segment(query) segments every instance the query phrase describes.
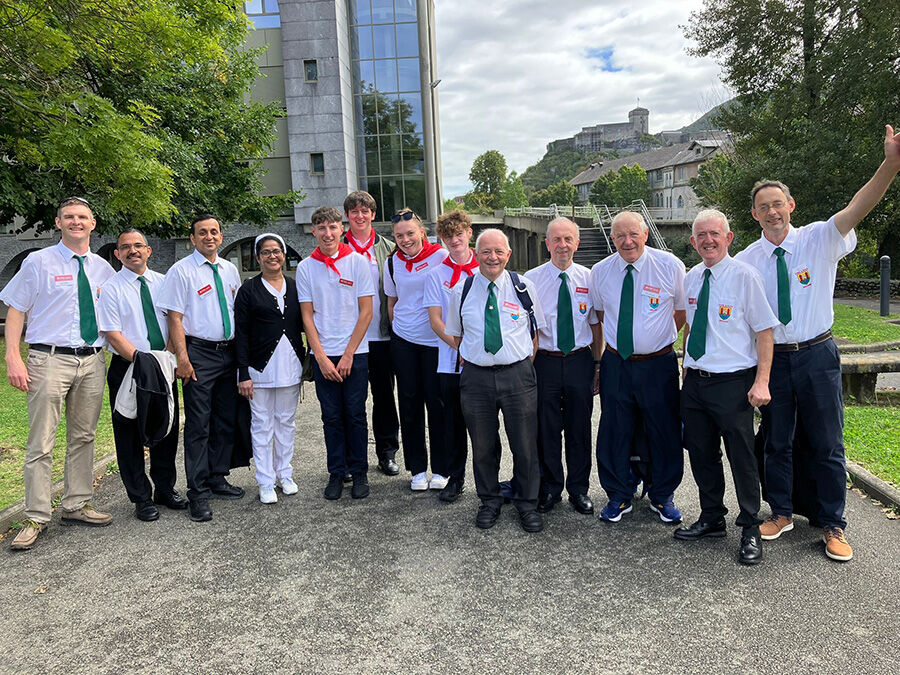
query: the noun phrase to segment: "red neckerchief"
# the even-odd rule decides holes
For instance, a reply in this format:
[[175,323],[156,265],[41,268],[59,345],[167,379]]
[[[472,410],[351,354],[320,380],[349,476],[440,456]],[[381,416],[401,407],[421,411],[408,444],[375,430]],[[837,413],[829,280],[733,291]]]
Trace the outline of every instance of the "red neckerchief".
[[373,258],[370,251],[375,241],[376,235],[373,227],[371,230],[370,236],[366,244],[362,246],[358,245],[356,240],[352,233],[353,232],[348,232],[346,239],[356,252],[366,256],[369,261],[371,262]]
[[462,272],[465,272],[467,276],[473,276],[473,270],[478,267],[478,263],[473,254],[469,263],[463,264],[458,264],[452,261],[450,256],[444,259],[443,264],[453,268],[453,273],[450,282],[450,288],[453,288],[459,280]]
[[401,261],[405,262],[407,272],[412,272],[414,264],[426,259],[434,253],[443,248],[438,244],[433,244],[427,241],[425,241],[421,250],[414,258],[408,258],[402,251],[398,249],[396,254]]
[[333,258],[322,253],[318,246],[311,254],[310,257],[325,264],[330,269],[334,271],[340,277],[341,275],[336,265],[336,261],[351,254],[352,250],[350,246],[344,243],[340,243],[338,247],[337,257]]

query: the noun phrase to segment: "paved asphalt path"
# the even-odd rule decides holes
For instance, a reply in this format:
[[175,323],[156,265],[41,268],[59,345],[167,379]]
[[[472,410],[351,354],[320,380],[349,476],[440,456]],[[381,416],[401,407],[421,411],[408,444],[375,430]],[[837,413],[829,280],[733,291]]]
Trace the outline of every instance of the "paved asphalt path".
[[[564,500],[547,518],[541,534],[524,534],[510,505],[492,530],[482,531],[473,526],[477,503],[470,474],[464,496],[454,505],[441,504],[434,492],[411,494],[407,479],[371,472],[372,496],[365,500],[323,501],[325,452],[317,404],[310,388],[299,413],[295,464],[300,493],[271,506],[260,505],[250,470],[237,470],[231,479],[248,490],[243,501],[214,501],[214,521],[196,525],[182,512],[165,511],[156,523],[137,522],[117,475],[104,478],[96,492],[95,505],[114,513],[115,523],[103,529],[61,527],[57,515],[35,550],[17,553],[0,544],[0,673],[248,672],[471,673],[897,673],[900,667],[897,621],[900,605],[900,522],[886,519],[877,505],[855,493],[848,494],[849,535],[857,556],[842,565],[826,559],[819,533],[799,517],[794,531],[765,547],[765,562],[749,569],[736,564],[739,529],[731,527],[726,541],[676,542],[643,501],[616,526],[576,513]],[[675,498],[690,523],[698,516],[696,489],[688,473]],[[599,511],[603,501],[598,487],[591,487]],[[509,456],[504,454],[503,473],[510,475]],[[733,491],[727,501],[736,516]]]

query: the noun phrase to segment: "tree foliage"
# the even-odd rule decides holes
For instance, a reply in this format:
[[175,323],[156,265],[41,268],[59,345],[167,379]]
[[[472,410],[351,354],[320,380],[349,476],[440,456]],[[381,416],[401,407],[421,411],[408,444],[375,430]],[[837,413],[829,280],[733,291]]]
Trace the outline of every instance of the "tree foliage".
[[[896,124],[900,101],[900,30],[900,4],[893,0],[800,0],[756,2],[749,0],[706,0],[703,9],[693,15],[684,32],[696,42],[695,54],[715,57],[722,67],[724,83],[739,94],[734,104],[719,111],[716,122],[732,133],[736,145],[733,159],[715,161],[695,182],[702,202],[721,206],[738,229],[758,236],[759,228],[749,215],[749,189],[756,179],[779,179],[789,186],[798,206],[791,219],[799,225],[814,220],[825,219],[845,206],[882,160],[884,123]],[[861,250],[900,253],[900,216],[898,212],[898,185],[894,185],[881,203],[858,228]]]
[[607,158],[614,158],[619,155],[614,151],[609,151],[602,154],[590,153],[570,148],[568,149],[548,150],[542,158],[535,164],[527,168],[521,175],[526,195],[530,195],[537,191],[542,190],[561,180],[570,180],[592,163]]
[[469,179],[473,186],[473,192],[484,196],[487,205],[491,208],[500,208],[504,183],[507,175],[507,162],[501,153],[496,150],[488,150],[477,157],[473,163],[469,175]]
[[602,175],[592,184],[588,202],[598,205],[604,204],[624,206],[639,198],[649,203],[650,197],[649,181],[645,170],[636,164],[632,166],[623,166],[617,171],[610,171]]
[[528,199],[525,192],[521,177],[515,171],[511,171],[509,175],[504,180],[501,199],[502,207],[507,208],[516,208],[528,206]]
[[210,0],[4,0],[0,5],[0,156],[0,217],[7,221],[22,214],[28,223],[50,228],[59,198],[82,194],[93,204],[102,228],[114,231],[131,224],[165,236],[183,228],[192,212],[212,209],[225,219],[264,223],[285,210],[299,195],[261,197],[262,156],[274,140],[274,121],[280,113],[277,105],[245,101],[245,96],[257,75],[256,52],[241,49],[248,27],[239,2]]
[[561,205],[574,205],[577,201],[577,189],[566,180],[561,180],[545,189],[535,192],[530,199],[530,205],[537,207],[546,207],[552,204]]

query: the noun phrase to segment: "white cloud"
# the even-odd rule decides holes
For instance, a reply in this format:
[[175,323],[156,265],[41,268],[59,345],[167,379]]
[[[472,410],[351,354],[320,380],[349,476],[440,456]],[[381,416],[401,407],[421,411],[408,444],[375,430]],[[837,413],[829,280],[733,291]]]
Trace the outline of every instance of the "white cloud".
[[719,67],[711,60],[687,55],[688,42],[679,26],[689,22],[691,12],[703,5],[699,0],[678,2],[646,1],[627,4],[616,1],[552,0],[437,0],[436,7],[440,119],[444,198],[468,191],[468,172],[474,159],[485,150],[497,149],[505,156],[510,168],[521,172],[540,159],[549,140],[573,135],[586,125],[627,121],[627,112],[639,103],[650,110],[650,133],[686,125],[729,97],[718,77]]

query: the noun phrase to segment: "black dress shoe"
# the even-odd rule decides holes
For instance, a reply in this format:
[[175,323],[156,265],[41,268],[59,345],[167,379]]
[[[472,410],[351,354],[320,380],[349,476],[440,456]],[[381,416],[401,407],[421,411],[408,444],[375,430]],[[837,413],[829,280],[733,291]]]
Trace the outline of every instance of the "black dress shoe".
[[726,526],[724,518],[720,518],[711,522],[697,521],[689,527],[680,527],[674,531],[674,538],[684,540],[698,540],[705,537],[714,537],[718,538],[726,536]]
[[386,475],[391,476],[395,476],[399,474],[400,468],[396,462],[393,454],[388,454],[383,456],[379,457],[378,466],[379,470]]
[[524,531],[531,533],[540,532],[543,528],[544,524],[543,517],[535,511],[527,511],[529,512],[520,513],[520,522]]
[[222,479],[221,481],[212,484],[208,484],[209,488],[214,496],[214,498],[232,500],[241,499],[244,495],[245,492],[243,488],[229,484],[226,480]]
[[328,484],[325,489],[323,494],[325,499],[332,500],[336,500],[341,497],[343,488],[343,476],[336,474],[331,474]]
[[154,497],[153,502],[159,505],[163,505],[173,510],[183,510],[188,508],[188,500],[175,491],[172,491],[167,493],[157,493]]
[[160,515],[158,508],[150,501],[135,503],[135,515],[139,520],[148,522],[157,520]]
[[347,484],[351,484],[353,481],[353,477],[352,473],[347,472],[343,477],[343,483]]
[[494,526],[500,514],[500,508],[494,505],[486,504],[482,504],[479,508],[476,518],[476,526],[481,529],[488,529]]
[[740,563],[749,565],[761,562],[763,557],[761,536],[758,528],[745,528],[742,534],[738,558]]
[[368,497],[370,493],[370,489],[366,474],[358,474],[353,477],[353,484],[351,490],[351,497],[354,499],[362,499]]
[[575,494],[573,495],[569,495],[569,501],[572,505],[574,509],[583,515],[590,515],[594,513],[594,506],[592,501],[587,494]]
[[538,501],[537,510],[540,513],[547,513],[551,511],[556,503],[561,502],[561,495],[548,494],[541,495]]
[[192,521],[199,522],[204,522],[212,520],[212,512],[207,499],[197,499],[189,502],[189,517]]
[[456,501],[464,490],[464,481],[460,479],[451,478],[448,483],[439,493],[439,499],[444,502],[451,503]]

